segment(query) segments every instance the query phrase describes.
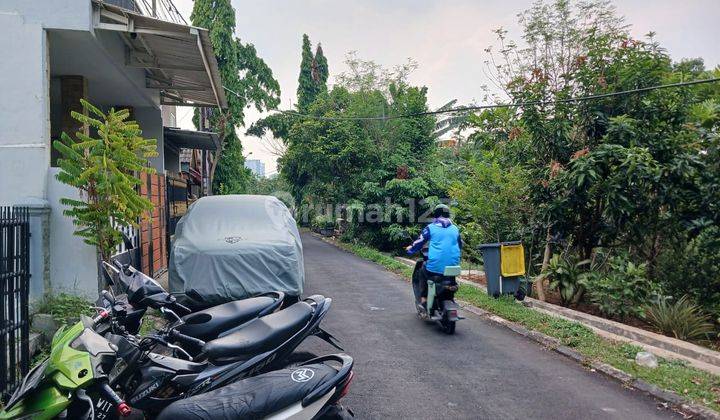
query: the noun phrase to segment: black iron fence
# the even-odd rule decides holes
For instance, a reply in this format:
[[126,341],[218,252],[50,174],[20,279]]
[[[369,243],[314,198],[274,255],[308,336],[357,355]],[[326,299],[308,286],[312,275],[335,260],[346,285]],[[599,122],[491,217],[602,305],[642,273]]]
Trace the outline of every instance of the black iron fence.
[[19,384],[23,376],[28,372],[30,360],[29,347],[29,333],[30,323],[28,309],[29,303],[28,299],[30,274],[29,269],[29,213],[27,208],[13,207],[0,207],[0,394],[5,394],[13,391]]

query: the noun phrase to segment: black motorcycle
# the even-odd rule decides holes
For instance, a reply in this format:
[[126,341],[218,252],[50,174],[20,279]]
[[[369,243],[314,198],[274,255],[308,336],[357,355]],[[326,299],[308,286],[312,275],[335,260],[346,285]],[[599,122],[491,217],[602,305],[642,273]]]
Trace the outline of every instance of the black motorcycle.
[[[131,406],[152,414],[157,413],[170,404],[182,398],[207,393],[239,380],[259,374],[273,362],[285,359],[308,336],[315,335],[341,350],[331,335],[320,328],[320,324],[330,308],[332,300],[319,295],[314,295],[281,311],[251,320],[241,329],[208,342],[180,333],[177,325],[170,325],[158,332],[139,339],[128,333],[121,324],[111,323],[110,331],[104,334],[107,339],[116,345],[123,360],[133,361],[137,367],[116,382],[124,391],[125,399]],[[176,357],[151,352],[158,345],[173,349]],[[112,301],[114,310],[117,306],[111,293],[105,292],[103,297]],[[162,308],[167,313],[173,315],[170,309]],[[192,357],[193,352],[199,356]]]
[[[123,325],[129,334],[137,334],[147,309],[167,309],[180,316],[180,321],[173,320],[177,332],[202,340],[208,341],[236,331],[252,320],[275,312],[282,306],[285,296],[283,292],[276,291],[249,298],[229,302],[194,312],[180,303],[156,281],[128,264],[112,259],[112,263],[104,262],[103,265],[107,280],[112,289],[117,323]],[[110,302],[103,294],[98,302],[98,306],[109,308]]]
[[[425,247],[422,251],[423,259],[416,261],[412,277],[412,283],[415,299],[415,303],[418,315],[421,319],[437,322],[445,333],[454,335],[456,322],[464,318],[458,314],[459,306],[454,300],[454,295],[458,288],[456,278],[460,273],[460,266],[447,266],[443,275],[431,275],[424,269],[428,258],[428,251]],[[427,286],[427,301],[424,305],[421,300],[424,282]]]
[[[127,403],[127,385],[147,363],[154,338],[143,339],[132,335],[100,335],[95,330],[103,324],[115,324],[114,316],[103,309],[94,319],[84,316],[76,324],[58,331],[53,341],[51,355],[28,374],[0,414],[0,418],[116,419],[133,415],[136,408]],[[143,416],[177,420],[185,418],[248,418],[345,419],[353,414],[341,406],[339,401],[347,393],[352,378],[353,359],[344,354],[336,354],[313,359],[295,367],[266,373],[234,382],[224,387],[193,397],[191,393],[183,393],[165,410],[143,412]],[[165,397],[176,391],[164,387]],[[156,389],[146,389],[145,394],[152,395]],[[164,363],[171,366],[173,360],[169,358]],[[177,378],[176,383],[183,383],[183,378]],[[115,330],[122,327],[113,325],[111,329]]]

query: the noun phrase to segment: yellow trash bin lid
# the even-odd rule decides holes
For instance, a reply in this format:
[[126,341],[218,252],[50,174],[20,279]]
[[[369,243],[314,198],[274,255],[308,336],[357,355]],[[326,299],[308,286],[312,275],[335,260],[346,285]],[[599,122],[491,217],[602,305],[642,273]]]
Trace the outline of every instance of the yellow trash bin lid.
[[501,244],[500,254],[501,266],[501,275],[505,277],[520,276],[525,274],[524,248],[522,244],[513,244],[509,245]]

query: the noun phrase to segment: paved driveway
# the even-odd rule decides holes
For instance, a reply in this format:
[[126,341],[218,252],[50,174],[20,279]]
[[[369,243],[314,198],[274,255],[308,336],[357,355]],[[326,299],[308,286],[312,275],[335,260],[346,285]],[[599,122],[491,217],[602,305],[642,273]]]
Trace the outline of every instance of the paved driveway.
[[[343,401],[361,419],[470,419],[648,419],[677,417],[674,413],[660,407],[659,403],[647,395],[630,390],[596,373],[589,372],[575,363],[512,332],[465,311],[467,319],[459,322],[455,336],[446,336],[433,324],[426,324],[415,317],[410,285],[381,267],[343,251],[308,234],[303,234],[306,275],[306,294],[320,293],[333,298],[333,305],[323,326],[341,341],[347,353],[354,357],[356,376],[349,394]],[[320,354],[333,352],[333,348],[316,338],[311,338],[298,349]]]

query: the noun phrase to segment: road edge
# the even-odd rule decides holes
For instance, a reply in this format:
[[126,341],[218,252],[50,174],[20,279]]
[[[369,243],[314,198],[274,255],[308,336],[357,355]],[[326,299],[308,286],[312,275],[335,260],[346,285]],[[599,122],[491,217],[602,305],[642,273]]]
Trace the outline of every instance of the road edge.
[[511,330],[516,333],[538,343],[544,347],[579,363],[594,372],[598,372],[619,382],[624,386],[648,394],[657,399],[670,405],[676,410],[699,418],[720,420],[720,413],[703,406],[690,402],[673,392],[664,389],[637,378],[610,365],[592,360],[572,349],[563,345],[556,339],[536,331],[530,330],[518,324],[514,323],[464,301],[458,301],[463,309],[482,317],[496,324]]
[[[465,301],[458,300],[463,309],[506,328],[582,365],[592,372],[598,372],[628,388],[645,393],[666,404],[672,409],[690,417],[715,420],[720,420],[720,413],[709,408],[689,401],[674,392],[656,386],[605,363],[595,361],[568,347],[561,344],[559,340],[537,331],[530,330],[520,325],[489,312]],[[314,237],[347,253],[355,254],[349,250],[337,244],[335,240],[310,232]],[[387,272],[407,281],[405,278],[375,262],[358,256],[358,257],[382,267]]]

